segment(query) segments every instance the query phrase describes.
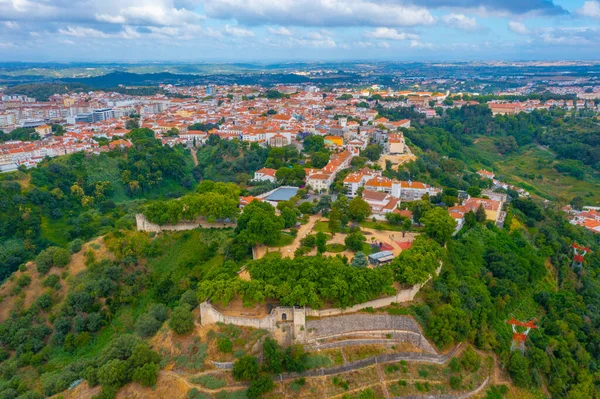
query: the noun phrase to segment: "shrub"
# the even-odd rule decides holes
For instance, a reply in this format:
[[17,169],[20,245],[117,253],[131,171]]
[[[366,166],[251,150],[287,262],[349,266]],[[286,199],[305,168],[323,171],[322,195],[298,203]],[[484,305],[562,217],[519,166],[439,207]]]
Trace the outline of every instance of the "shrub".
[[220,352],[225,353],[232,353],[233,349],[233,345],[231,340],[229,338],[223,337],[222,338],[218,338],[217,342],[217,346]]
[[196,294],[193,290],[189,290],[185,292],[181,295],[180,301],[180,305],[183,304],[187,304],[192,308],[194,308],[198,306],[198,300]]
[[80,239],[75,239],[69,243],[68,248],[69,252],[72,254],[78,253],[82,249],[83,241]]
[[475,372],[479,369],[481,364],[481,360],[478,354],[469,346],[464,352],[461,361],[463,368],[467,371],[471,372]]
[[133,372],[132,380],[140,382],[141,386],[153,386],[156,384],[157,376],[159,369],[158,365],[152,363],[148,363],[138,368]]
[[163,304],[152,304],[149,308],[148,313],[157,320],[161,322],[163,322],[167,320],[168,316],[168,311],[167,307]]
[[137,319],[135,326],[135,330],[136,334],[144,338],[149,337],[155,335],[162,325],[162,322],[148,314],[143,314]]
[[53,256],[54,252],[58,247],[50,247],[42,251],[38,254],[35,259],[36,267],[39,273],[45,274],[49,271],[53,264]]
[[267,375],[263,374],[257,378],[253,380],[248,390],[247,395],[249,399],[256,399],[260,398],[262,394],[271,391],[274,387],[274,383],[271,377]]
[[226,381],[221,379],[216,378],[210,375],[203,375],[203,376],[192,378],[191,381],[193,383],[199,384],[208,389],[218,389],[223,387],[227,385]]
[[65,266],[69,263],[71,256],[71,254],[65,249],[61,248],[57,248],[54,252],[53,257],[53,266],[61,268]]
[[178,307],[172,312],[171,317],[169,321],[169,326],[176,334],[183,335],[188,334],[192,332],[194,328],[194,318],[193,314],[190,309],[189,305],[183,304]]
[[257,378],[259,374],[259,367],[258,360],[253,356],[248,355],[244,355],[237,360],[234,364],[233,370],[233,374],[236,380],[243,380],[248,381],[253,380]]
[[299,392],[306,382],[304,377],[294,380],[294,382],[290,385],[290,389],[294,392]]
[[452,389],[456,390],[460,389],[462,382],[462,378],[457,376],[451,376],[450,381],[450,385]]
[[56,274],[51,274],[43,281],[43,285],[44,287],[57,288],[58,283],[59,285],[60,277]]
[[23,287],[28,286],[31,282],[31,276],[27,275],[28,274],[24,274],[20,276],[17,282],[17,284],[19,287]]

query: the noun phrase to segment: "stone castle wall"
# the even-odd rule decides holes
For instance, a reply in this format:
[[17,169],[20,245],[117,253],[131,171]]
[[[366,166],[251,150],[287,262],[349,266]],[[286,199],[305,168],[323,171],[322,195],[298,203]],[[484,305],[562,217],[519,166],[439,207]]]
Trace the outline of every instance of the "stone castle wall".
[[136,225],[138,231],[154,232],[169,231],[183,231],[195,229],[199,227],[208,228],[232,228],[236,227],[236,223],[226,222],[209,223],[205,219],[201,218],[191,222],[182,222],[175,224],[170,224],[160,225],[149,221],[144,214],[136,214]]

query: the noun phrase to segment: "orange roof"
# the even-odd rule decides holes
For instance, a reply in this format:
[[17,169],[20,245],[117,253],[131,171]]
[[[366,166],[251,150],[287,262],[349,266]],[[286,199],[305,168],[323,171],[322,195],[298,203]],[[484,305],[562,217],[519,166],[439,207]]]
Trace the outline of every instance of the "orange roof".
[[391,187],[392,185],[392,180],[389,179],[384,177],[375,177],[367,182],[364,186],[379,187]]

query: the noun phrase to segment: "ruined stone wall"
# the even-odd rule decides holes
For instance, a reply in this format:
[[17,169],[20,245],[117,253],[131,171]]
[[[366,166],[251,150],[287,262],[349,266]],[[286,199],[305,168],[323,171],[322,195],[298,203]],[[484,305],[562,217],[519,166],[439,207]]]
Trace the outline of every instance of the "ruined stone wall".
[[161,225],[151,222],[142,214],[136,214],[136,225],[138,231],[154,232],[169,231],[183,231],[195,229],[199,227],[210,228],[234,228],[237,224],[229,222],[224,222],[208,223],[205,219],[201,218],[193,222],[182,222],[175,224],[169,224]]
[[273,331],[275,327],[276,319],[273,312],[269,315],[263,318],[255,318],[231,316],[224,315],[207,302],[202,302],[200,306],[201,325],[208,325],[215,324],[219,322],[240,326],[251,327],[259,329],[264,329],[269,331]]

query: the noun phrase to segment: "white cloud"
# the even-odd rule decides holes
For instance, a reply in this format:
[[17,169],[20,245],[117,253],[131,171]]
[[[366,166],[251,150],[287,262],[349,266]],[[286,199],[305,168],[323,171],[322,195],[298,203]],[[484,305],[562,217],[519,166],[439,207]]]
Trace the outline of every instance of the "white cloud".
[[106,33],[96,29],[79,26],[68,26],[65,28],[61,28],[57,31],[63,35],[81,38],[108,38],[111,36]]
[[107,33],[97,29],[80,26],[68,26],[65,28],[60,28],[58,31],[59,34],[77,38],[97,38],[102,39],[115,38],[126,39],[128,40],[141,38],[142,36],[135,28],[128,26],[124,26],[120,32],[112,33]]
[[268,32],[275,35],[284,36],[291,36],[292,34],[292,32],[288,29],[284,27],[272,28],[274,27],[268,27]]
[[13,21],[4,21],[3,24],[6,28],[11,29],[17,29],[19,28],[19,24],[17,22]]
[[508,27],[511,31],[520,35],[528,35],[532,32],[521,22],[513,21],[509,21],[508,23]]
[[456,14],[453,13],[445,15],[441,18],[445,25],[452,28],[465,31],[476,31],[481,29],[477,22],[475,18],[469,17],[463,14]]
[[425,43],[418,40],[413,40],[412,42],[411,40],[410,47],[412,48],[429,49],[433,49],[434,47],[435,46],[431,43]]
[[370,38],[388,40],[418,40],[419,36],[415,34],[407,33],[403,32],[399,32],[395,29],[384,27],[380,27],[372,31],[367,33],[366,36]]
[[582,7],[576,10],[576,13],[580,15],[585,17],[596,18],[600,18],[600,2],[596,0],[588,0],[590,1],[585,1],[585,2]]
[[254,37],[255,35],[253,31],[246,29],[234,26],[226,25],[224,29],[224,33],[231,36],[240,37]]
[[0,18],[8,20],[21,21],[67,22],[76,23],[87,23],[98,22],[114,24],[147,25],[176,25],[186,23],[197,23],[204,18],[195,11],[198,1],[174,0],[86,0],[0,0]]
[[162,25],[171,26],[189,23],[197,23],[202,20],[202,16],[190,10],[173,7],[170,1],[163,1],[153,2],[143,1],[142,4],[125,7],[115,7],[115,12],[99,13],[94,16],[98,21],[117,24],[157,25]]
[[273,25],[316,26],[416,26],[434,24],[436,20],[426,8],[412,5],[404,5],[372,0],[279,0],[275,2],[271,0],[205,0],[205,11],[207,16],[222,19],[234,19],[243,24],[252,25],[269,24]]

